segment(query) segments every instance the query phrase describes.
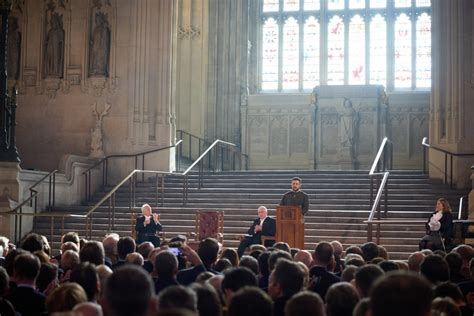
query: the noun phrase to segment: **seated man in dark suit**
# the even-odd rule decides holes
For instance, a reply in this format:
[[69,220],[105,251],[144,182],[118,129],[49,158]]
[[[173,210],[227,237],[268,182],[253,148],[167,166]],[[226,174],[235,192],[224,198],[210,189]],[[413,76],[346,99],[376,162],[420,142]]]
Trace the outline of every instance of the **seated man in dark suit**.
[[157,235],[157,231],[162,231],[162,226],[158,220],[158,213],[152,213],[151,205],[145,204],[141,207],[143,216],[138,217],[136,221],[135,229],[137,233],[137,244],[141,244],[143,242],[148,241],[152,242],[155,247],[160,247],[160,240]]
[[[266,206],[260,206],[258,209],[258,218],[254,220],[254,221],[247,233],[248,235],[241,242],[237,251],[240,258],[242,256],[246,248],[253,244],[261,244],[261,236],[272,236],[272,237],[276,235],[276,223],[275,219],[268,217],[268,212]],[[265,246],[269,247],[273,245],[275,241],[273,240],[265,240]]]

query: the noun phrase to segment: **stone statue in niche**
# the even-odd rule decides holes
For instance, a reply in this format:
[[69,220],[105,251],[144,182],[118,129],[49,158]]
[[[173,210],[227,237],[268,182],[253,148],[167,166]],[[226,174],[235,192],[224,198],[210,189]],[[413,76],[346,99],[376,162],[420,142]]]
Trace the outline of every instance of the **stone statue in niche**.
[[7,69],[8,79],[18,80],[19,76],[21,49],[21,33],[19,32],[18,21],[17,17],[10,17],[8,20],[9,29],[8,33],[7,52],[7,58],[8,60],[7,65]]
[[342,109],[340,113],[340,142],[341,154],[348,153],[352,161],[355,161],[355,139],[359,121],[357,112],[354,108],[351,100],[344,98]]
[[46,45],[44,63],[44,71],[45,77],[56,78],[62,78],[63,76],[64,57],[65,39],[65,33],[63,27],[62,16],[56,13],[51,14],[51,20],[50,22],[51,26],[47,33],[46,38]]
[[95,16],[95,26],[93,31],[91,35],[90,45],[89,66],[89,76],[101,76],[108,77],[109,71],[110,40],[110,29],[108,23],[108,19],[107,14],[101,12],[97,12]]
[[92,106],[92,110],[96,120],[94,128],[91,129],[91,150],[89,156],[91,158],[102,158],[106,155],[103,150],[103,140],[102,127],[103,117],[108,114],[108,112],[111,107],[110,103],[106,103],[104,111],[100,113],[97,108],[97,101]]

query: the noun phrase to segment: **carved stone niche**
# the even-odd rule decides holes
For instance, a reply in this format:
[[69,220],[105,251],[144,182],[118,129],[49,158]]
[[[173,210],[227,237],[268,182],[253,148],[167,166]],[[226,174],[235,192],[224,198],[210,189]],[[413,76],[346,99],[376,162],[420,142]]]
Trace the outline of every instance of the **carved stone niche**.
[[315,168],[320,169],[365,169],[370,167],[382,139],[387,135],[386,126],[386,100],[384,91],[382,86],[369,85],[357,86],[322,86],[314,88],[314,99],[316,103],[315,135]]
[[98,97],[102,96],[104,93],[113,94],[117,87],[117,82],[115,65],[116,43],[114,38],[115,34],[117,17],[116,9],[117,5],[115,0],[94,0],[89,2],[86,45],[87,52],[84,56],[84,67],[85,71],[82,75],[81,87],[83,92]]

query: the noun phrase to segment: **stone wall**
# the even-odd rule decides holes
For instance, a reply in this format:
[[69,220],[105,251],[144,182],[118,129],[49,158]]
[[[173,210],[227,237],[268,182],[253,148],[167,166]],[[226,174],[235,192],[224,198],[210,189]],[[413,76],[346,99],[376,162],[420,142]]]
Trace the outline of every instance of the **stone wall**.
[[[155,1],[147,0],[126,1],[122,0],[100,0],[94,1],[72,0],[29,0],[16,2],[11,16],[16,17],[21,35],[21,52],[18,78],[10,78],[9,85],[19,87],[17,118],[17,142],[23,168],[46,170],[57,169],[63,156],[69,154],[99,158],[104,155],[130,153],[167,146],[174,140],[174,109],[171,105],[174,91],[172,81],[173,64],[172,53],[175,31],[174,0]],[[170,151],[167,156],[156,159],[148,167],[169,170],[172,155]]]
[[[241,108],[242,133],[242,148],[250,157],[250,169],[369,169],[383,137],[387,136],[392,140],[394,148],[393,163],[395,169],[421,169],[423,153],[421,144],[422,140],[428,133],[429,93],[394,93],[385,95],[381,87],[371,86],[360,87],[352,86],[331,86],[316,88],[316,96],[309,94],[249,95],[248,105]],[[354,129],[352,137],[353,145],[342,145],[348,138],[343,125],[344,101],[345,97],[352,103],[354,110]]]

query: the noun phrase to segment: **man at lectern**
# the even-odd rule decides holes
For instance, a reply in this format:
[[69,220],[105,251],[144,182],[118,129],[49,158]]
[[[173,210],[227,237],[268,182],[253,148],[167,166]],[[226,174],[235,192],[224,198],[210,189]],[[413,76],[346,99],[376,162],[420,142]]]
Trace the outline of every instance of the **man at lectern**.
[[148,204],[144,204],[141,208],[143,216],[141,216],[136,219],[136,224],[135,228],[137,233],[137,244],[147,241],[152,242],[155,247],[159,247],[160,243],[160,239],[157,235],[157,231],[162,231],[162,226],[159,221],[159,215],[156,213],[152,213],[152,207]]
[[280,205],[285,206],[300,206],[303,216],[308,212],[309,208],[309,198],[307,194],[300,190],[302,181],[300,177],[293,177],[291,180],[291,190],[284,194],[281,200]]
[[[260,206],[258,209],[258,218],[253,221],[253,223],[247,232],[247,235],[241,241],[237,251],[240,258],[242,256],[246,248],[253,244],[261,244],[261,236],[269,236],[274,237],[276,233],[276,223],[275,219],[268,217],[268,212],[266,206]],[[265,240],[265,246],[268,247],[272,246],[275,240]]]

